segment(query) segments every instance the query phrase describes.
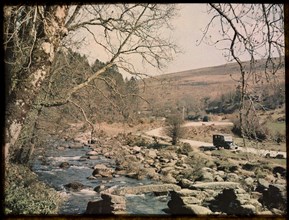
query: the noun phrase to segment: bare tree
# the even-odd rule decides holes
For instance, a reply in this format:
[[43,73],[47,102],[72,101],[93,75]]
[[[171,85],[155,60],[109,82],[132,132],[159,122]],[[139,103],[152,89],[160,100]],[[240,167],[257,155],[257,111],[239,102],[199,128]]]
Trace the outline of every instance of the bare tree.
[[[167,4],[105,4],[100,5],[54,6],[5,6],[4,23],[4,43],[7,81],[6,100],[7,109],[6,114],[5,150],[7,156],[9,151],[15,151],[9,146],[16,147],[15,143],[19,138],[19,134],[23,132],[23,127],[30,111],[37,109],[38,113],[44,107],[58,106],[71,103],[81,111],[86,121],[89,121],[80,103],[75,102],[74,95],[89,86],[93,85],[94,80],[99,79],[102,74],[115,65],[121,70],[132,74],[141,75],[142,73],[135,68],[133,63],[129,61],[131,57],[138,57],[140,61],[147,63],[158,68],[162,68],[166,62],[170,60],[177,51],[177,47],[161,33],[161,27],[171,28],[169,22],[176,14],[176,6]],[[51,74],[50,68],[57,50],[64,47],[76,47],[78,43],[85,42],[83,35],[91,35],[95,45],[106,51],[108,59],[105,61],[105,65],[91,74],[84,73],[81,82],[71,86],[60,99],[52,99],[48,96],[36,99],[44,81],[48,81]],[[35,121],[38,114],[33,112],[31,121]],[[34,123],[29,122],[26,127],[31,127]],[[19,143],[17,148],[23,144]]]
[[[244,126],[244,118],[252,112],[256,113],[255,106],[256,102],[253,97],[254,93],[254,85],[278,81],[276,75],[284,64],[284,51],[285,47],[284,40],[284,5],[280,4],[219,4],[211,3],[208,7],[208,13],[213,16],[205,28],[201,42],[203,41],[224,51],[224,56],[230,61],[234,61],[238,63],[240,71],[240,78],[235,80],[237,81],[241,91],[239,115],[242,136],[245,137]],[[265,60],[262,71],[257,71],[259,65],[263,64],[257,62],[261,59]],[[214,29],[213,26],[218,26],[218,32],[210,32]],[[244,62],[249,59],[249,66]],[[244,137],[244,145],[246,145]]]

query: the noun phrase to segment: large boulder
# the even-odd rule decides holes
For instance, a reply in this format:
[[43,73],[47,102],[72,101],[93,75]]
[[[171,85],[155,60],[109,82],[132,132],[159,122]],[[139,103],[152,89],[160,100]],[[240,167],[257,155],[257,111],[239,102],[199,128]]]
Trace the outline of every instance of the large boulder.
[[191,189],[201,190],[208,189],[218,190],[225,189],[234,189],[238,187],[239,187],[239,183],[233,182],[206,182],[204,183],[197,183],[191,186]]
[[175,184],[177,183],[177,181],[169,172],[168,174],[161,177],[162,182],[166,183],[170,183]]
[[280,174],[282,177],[286,177],[286,168],[279,166],[277,166],[273,168],[273,173],[275,176],[279,176],[276,174]]
[[188,179],[183,178],[179,181],[178,185],[179,185],[183,188],[192,188],[190,187],[194,184],[193,181],[188,180]]
[[214,177],[210,172],[206,171],[202,171],[202,172],[199,178],[196,179],[196,181],[208,182],[212,182],[214,181]]
[[63,186],[65,187],[65,188],[72,191],[80,191],[80,190],[85,188],[85,187],[82,183],[76,182],[71,182],[73,183],[69,183]]
[[109,168],[103,164],[97,164],[96,166],[95,164],[94,170],[92,174],[94,176],[108,177],[112,177],[113,171],[111,168]]
[[261,178],[257,180],[257,185],[255,191],[262,193],[269,188],[269,182],[262,178]]
[[184,208],[188,211],[186,212],[191,212],[192,215],[207,215],[212,214],[212,212],[209,208],[198,205],[185,205],[185,207]]
[[169,213],[173,214],[184,215],[203,215],[212,214],[211,210],[205,207],[201,206],[201,201],[202,203],[201,197],[200,199],[202,193],[198,191],[186,189],[183,189],[179,191],[171,191],[170,194],[170,201],[168,202],[169,212]]
[[173,184],[151,184],[153,185],[149,185],[130,187],[126,187],[114,190],[114,194],[120,195],[135,194],[149,193],[151,192],[155,193],[164,192],[174,191],[178,191],[182,188],[180,186]]
[[263,197],[261,197],[259,201],[264,205],[271,210],[274,208],[284,211],[288,210],[287,209],[287,198],[286,187],[285,185],[275,184],[270,184],[268,189],[263,191]]
[[154,159],[157,157],[157,150],[153,149],[148,149],[145,154],[147,158],[148,157]]
[[94,201],[90,201],[87,206],[87,208],[85,214],[124,214],[125,212],[126,206],[126,202],[124,197],[122,196],[114,195],[107,193],[102,193],[101,196],[102,200]]
[[216,196],[213,200],[209,202],[209,208],[214,212],[218,212],[225,213],[229,215],[243,215],[247,216],[256,214],[257,212],[257,208],[261,208],[260,207],[250,204],[250,195],[245,192],[244,190],[232,189],[224,189],[223,191]]

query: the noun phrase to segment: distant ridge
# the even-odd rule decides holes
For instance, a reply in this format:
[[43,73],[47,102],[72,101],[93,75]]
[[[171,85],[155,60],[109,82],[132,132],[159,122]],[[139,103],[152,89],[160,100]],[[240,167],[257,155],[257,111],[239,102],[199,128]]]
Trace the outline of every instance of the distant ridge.
[[[232,62],[228,63],[215,66],[201,67],[201,68],[186,70],[176,72],[168,73],[163,74],[155,76],[155,78],[172,78],[176,76],[177,75],[188,76],[192,74],[196,76],[199,75],[203,75],[205,71],[207,76],[208,75],[212,75],[216,74],[221,75],[225,75],[229,73],[232,74],[234,71],[234,73],[239,72],[239,65],[235,62]],[[261,69],[265,67],[266,59],[262,59],[260,60],[256,60],[256,65],[257,71],[264,71]],[[244,61],[243,63],[245,67],[249,67],[250,63],[249,59],[248,61]],[[280,58],[284,60],[282,61],[283,66],[285,62],[285,57],[283,56]],[[225,73],[221,71],[226,70]],[[276,59],[278,58],[273,58]]]

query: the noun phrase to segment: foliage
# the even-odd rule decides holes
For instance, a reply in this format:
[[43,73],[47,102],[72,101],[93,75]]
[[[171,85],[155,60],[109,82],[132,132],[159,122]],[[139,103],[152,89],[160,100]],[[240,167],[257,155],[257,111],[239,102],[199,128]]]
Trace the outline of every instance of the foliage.
[[184,122],[181,114],[177,112],[170,114],[166,119],[166,124],[165,131],[168,136],[172,138],[172,145],[176,145],[178,141],[178,139],[182,137],[184,133],[184,129],[181,126],[183,123]]
[[140,136],[136,136],[131,134],[132,133],[127,133],[129,134],[124,134],[124,144],[131,146],[148,146],[150,143],[144,138]]
[[6,164],[5,169],[5,187],[4,191],[5,195],[5,214],[57,214],[57,212],[62,200],[55,190],[50,188],[46,185],[38,180],[36,174],[32,172],[29,168],[22,165]]
[[178,154],[181,154],[188,155],[190,151],[191,153],[192,149],[192,148],[190,144],[188,143],[183,143],[177,151]]
[[246,118],[242,119],[244,120],[243,125],[243,133],[242,135],[241,128],[241,124],[239,120],[237,120],[233,121],[234,125],[233,129],[232,127],[232,132],[233,132],[241,137],[246,137],[246,138],[255,140],[259,141],[263,141],[269,138],[269,131],[267,127],[260,123],[258,118],[254,116],[254,114],[253,113],[249,113]]
[[186,162],[190,167],[191,168],[184,169],[181,173],[184,177],[185,178],[194,181],[200,177],[201,177],[202,173],[202,168],[205,167],[206,167],[206,160],[198,155],[199,154],[190,154],[186,160]]

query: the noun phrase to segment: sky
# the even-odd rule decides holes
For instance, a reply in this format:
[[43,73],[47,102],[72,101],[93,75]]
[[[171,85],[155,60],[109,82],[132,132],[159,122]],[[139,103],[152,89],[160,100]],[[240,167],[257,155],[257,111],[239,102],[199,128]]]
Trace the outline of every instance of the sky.
[[166,69],[165,68],[165,73],[177,72],[179,71],[193,69],[210,66],[220,65],[226,63],[226,60],[223,56],[221,51],[212,46],[202,43],[197,47],[197,41],[200,41],[202,37],[202,32],[208,23],[211,17],[207,13],[207,4],[180,4],[180,16],[173,20],[173,24],[175,28],[173,35],[175,37],[177,44],[183,49],[183,53],[178,55],[174,61],[175,62],[170,63]]
[[[210,46],[202,42],[198,47],[197,45],[197,41],[200,41],[202,37],[202,31],[208,23],[211,17],[207,13],[207,4],[177,4],[180,9],[178,16],[172,20],[172,24],[174,27],[173,33],[171,34],[172,38],[176,44],[180,47],[183,53],[177,55],[173,61],[167,64],[167,67],[160,71],[158,69],[148,66],[144,66],[141,62],[136,64],[137,67],[142,68],[150,75],[155,75],[176,72],[187,70],[200,68],[205,67],[225,64],[226,60],[222,54],[222,51],[218,50],[214,46]],[[87,44],[81,49],[81,53],[86,54],[91,64],[97,59],[104,61],[106,60],[105,54],[91,44],[92,45]]]

